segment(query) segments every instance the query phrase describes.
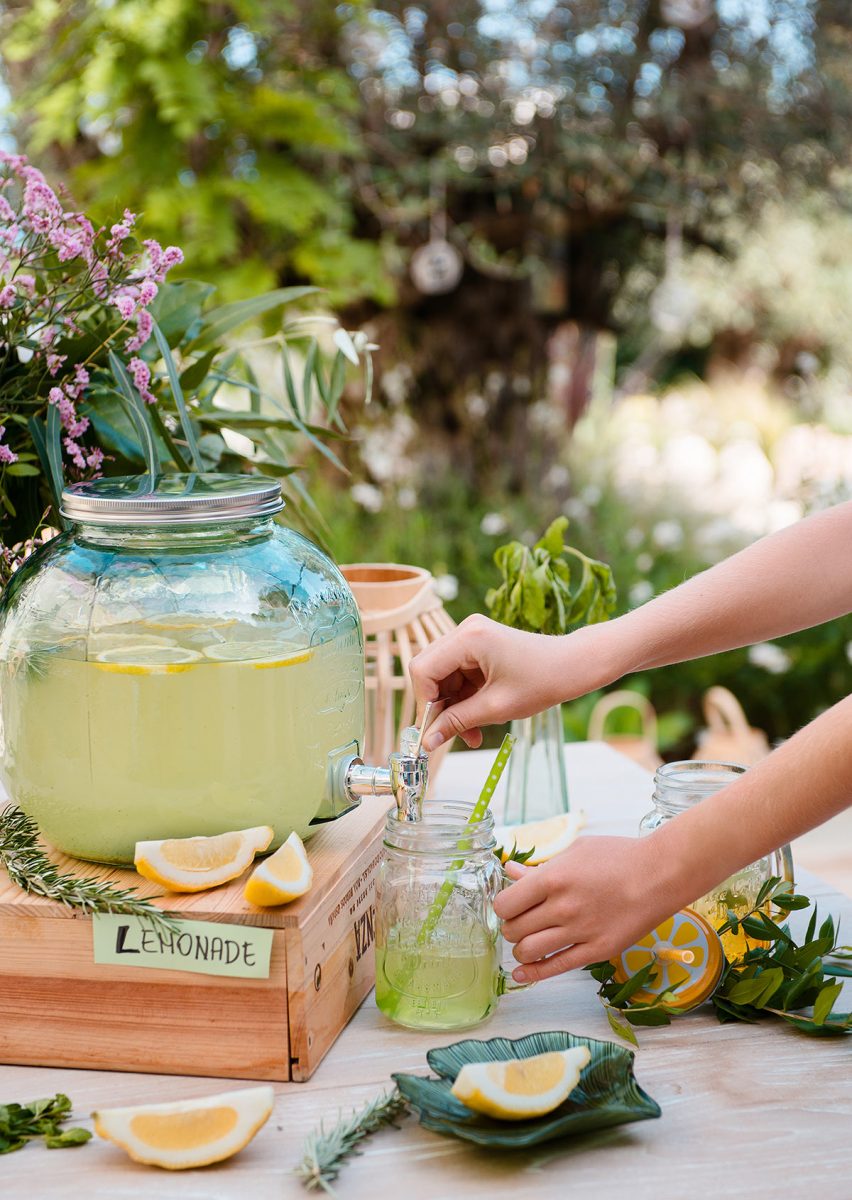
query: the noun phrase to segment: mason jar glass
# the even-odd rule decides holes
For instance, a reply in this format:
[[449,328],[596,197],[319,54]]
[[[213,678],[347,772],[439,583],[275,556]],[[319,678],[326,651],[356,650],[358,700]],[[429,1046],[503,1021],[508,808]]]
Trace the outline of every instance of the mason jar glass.
[[273,520],[284,505],[277,479],[207,474],[105,479],[69,487],[62,496],[62,511],[69,528],[31,558],[13,577],[0,603],[0,778],[10,797],[34,818],[48,842],[73,856],[115,864],[131,863],[136,841],[208,835],[259,825],[273,826],[275,847],[294,830],[306,837],[316,816],[334,815],[330,784],[338,757],[361,752],[364,726],[363,648],[357,608],[348,586],[330,559],[308,540]]
[[501,967],[502,943],[499,921],[493,910],[493,901],[503,886],[503,871],[495,854],[494,819],[489,811],[482,820],[468,824],[473,806],[461,802],[427,803],[421,822],[398,821],[395,811],[389,814],[384,834],[384,855],[377,881],[376,908],[376,1002],[381,1012],[400,1025],[420,1030],[458,1030],[476,1025],[490,1017],[504,991],[521,990]]
[[[654,777],[653,808],[642,818],[639,829],[640,835],[650,834],[672,818],[718,792],[745,772],[747,768],[736,764],[686,760],[664,764],[657,769]],[[760,889],[768,878],[775,876],[793,881],[792,855],[789,846],[785,846],[739,871],[692,905],[702,915],[716,928],[725,922],[729,909],[741,917],[753,909]],[[729,932],[721,937],[728,958],[738,958],[756,943],[740,931],[736,934]],[[764,907],[769,916],[770,905]]]

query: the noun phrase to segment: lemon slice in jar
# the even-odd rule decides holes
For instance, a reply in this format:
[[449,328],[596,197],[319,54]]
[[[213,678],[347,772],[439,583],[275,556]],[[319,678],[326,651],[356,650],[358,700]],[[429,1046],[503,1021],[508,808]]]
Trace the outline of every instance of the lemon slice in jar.
[[198,892],[217,886],[240,876],[252,862],[256,853],[264,851],[272,841],[275,832],[268,825],[211,836],[136,842],[134,864],[139,874],[165,888],[177,892]]
[[199,652],[175,645],[158,646],[150,643],[142,643],[135,645],[118,646],[100,651],[92,661],[96,667],[107,672],[145,675],[158,673],[167,674],[178,673],[188,670],[202,658]]
[[261,907],[275,906],[287,903],[307,893],[313,883],[313,874],[304,845],[297,833],[293,832],[275,853],[255,868],[245,886],[244,897],[248,902]]
[[210,644],[204,648],[204,653],[207,658],[219,662],[245,662],[256,668],[265,668],[290,666],[308,661],[312,657],[313,651],[306,647],[288,646],[282,642],[269,641],[230,641],[219,644]]
[[147,618],[144,623],[145,628],[167,631],[191,631],[232,628],[238,621],[236,617],[219,617],[195,613],[164,613]]
[[100,1137],[113,1141],[137,1162],[173,1170],[201,1167],[230,1158],[250,1142],[272,1113],[274,1102],[274,1088],[265,1086],[228,1092],[197,1100],[101,1110],[93,1114],[95,1130]]
[[515,846],[519,852],[534,851],[525,864],[531,866],[545,862],[572,844],[586,823],[586,814],[581,809],[539,821],[513,826],[503,826],[495,829],[495,837],[501,849],[502,861],[506,861]]
[[579,1082],[582,1070],[592,1058],[588,1047],[583,1046],[561,1051],[554,1051],[527,1058],[465,1064],[451,1087],[452,1094],[471,1109],[500,1120],[519,1120],[543,1115],[550,1112],[564,1102]]

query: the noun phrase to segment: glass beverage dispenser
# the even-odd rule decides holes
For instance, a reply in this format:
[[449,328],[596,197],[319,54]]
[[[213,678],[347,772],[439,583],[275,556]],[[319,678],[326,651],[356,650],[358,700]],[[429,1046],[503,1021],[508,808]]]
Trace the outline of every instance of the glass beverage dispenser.
[[[308,540],[272,520],[283,506],[279,482],[266,477],[201,474],[106,479],[71,486],[62,494],[62,513],[70,528],[29,559],[10,582],[0,606],[0,777],[10,797],[35,819],[48,842],[73,856],[114,864],[132,863],[136,840],[205,836],[266,823],[275,829],[275,847],[294,830],[307,837],[314,822],[342,814],[365,793],[399,791],[401,772],[364,767],[359,757],[364,737],[363,645],[357,606],[345,581],[329,558]],[[407,786],[425,787],[425,770],[408,760]]]

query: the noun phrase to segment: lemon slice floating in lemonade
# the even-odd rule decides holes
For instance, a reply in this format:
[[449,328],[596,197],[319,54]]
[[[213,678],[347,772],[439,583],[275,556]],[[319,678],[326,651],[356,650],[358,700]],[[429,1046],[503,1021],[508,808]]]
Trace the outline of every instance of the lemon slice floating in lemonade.
[[138,674],[173,673],[187,670],[202,658],[199,652],[188,648],[175,645],[160,646],[149,643],[141,643],[137,645],[118,646],[100,651],[93,660],[95,666],[102,670],[120,673]]
[[207,658],[217,662],[244,662],[256,668],[264,668],[294,665],[308,661],[312,656],[313,652],[309,647],[289,645],[280,641],[268,640],[246,641],[227,641],[220,644],[210,644],[204,648],[204,653]]
[[309,863],[304,845],[297,833],[292,832],[280,849],[255,868],[245,886],[244,895],[248,902],[261,907],[275,906],[287,903],[307,893],[313,883],[313,871]]
[[179,892],[197,892],[223,884],[242,874],[254,859],[256,853],[267,849],[275,833],[268,825],[213,836],[136,842],[134,864],[139,874],[165,888]]
[[562,1051],[553,1051],[523,1059],[513,1059],[465,1064],[452,1085],[452,1094],[471,1109],[501,1120],[518,1120],[544,1115],[563,1103],[578,1084],[583,1069],[591,1059],[589,1047],[582,1046]]
[[231,1157],[248,1144],[273,1112],[274,1088],[265,1086],[222,1093],[206,1098],[169,1104],[149,1105],[101,1110],[93,1114],[95,1130],[100,1137],[113,1141],[137,1162],[174,1170],[205,1166]]

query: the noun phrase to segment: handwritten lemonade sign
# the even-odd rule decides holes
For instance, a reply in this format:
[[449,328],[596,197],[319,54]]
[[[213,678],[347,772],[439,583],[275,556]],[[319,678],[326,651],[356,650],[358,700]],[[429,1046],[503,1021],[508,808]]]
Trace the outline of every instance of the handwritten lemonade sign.
[[164,931],[153,928],[144,918],[113,914],[94,914],[93,921],[94,958],[95,963],[157,969],[170,969],[210,975],[250,978],[269,978],[273,930],[247,926],[198,921],[176,921],[174,930]]

